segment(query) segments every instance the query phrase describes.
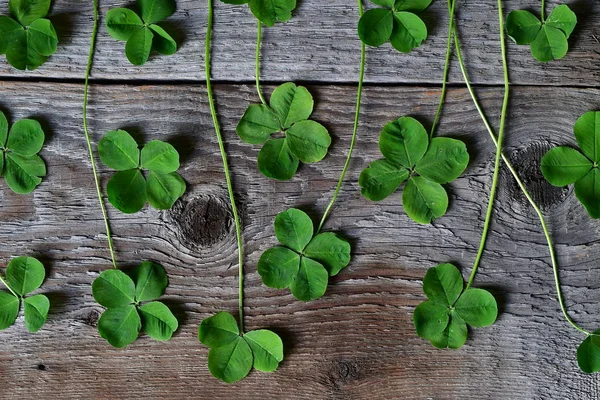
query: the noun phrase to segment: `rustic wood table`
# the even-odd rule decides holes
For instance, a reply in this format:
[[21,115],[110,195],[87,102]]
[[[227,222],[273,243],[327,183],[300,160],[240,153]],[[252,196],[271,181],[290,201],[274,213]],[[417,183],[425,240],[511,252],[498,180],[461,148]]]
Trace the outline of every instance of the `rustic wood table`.
[[[60,37],[59,51],[35,72],[16,72],[1,58],[0,107],[14,120],[31,116],[41,120],[49,138],[42,154],[50,173],[33,195],[15,195],[2,184],[0,192],[0,253],[3,265],[16,255],[38,256],[49,269],[44,287],[52,302],[48,323],[36,334],[28,334],[21,322],[0,333],[0,399],[119,399],[142,398],[171,399],[597,399],[600,395],[599,377],[579,372],[574,352],[583,337],[566,323],[558,307],[549,255],[538,219],[507,172],[503,171],[492,229],[476,284],[492,291],[500,303],[499,321],[491,327],[472,331],[465,347],[455,351],[440,351],[415,335],[411,317],[415,306],[424,299],[420,285],[426,269],[440,262],[454,262],[468,275],[479,243],[492,175],[494,147],[466,91],[455,59],[451,66],[449,95],[438,132],[465,140],[472,158],[464,175],[448,186],[451,204],[447,215],[428,226],[415,225],[404,213],[399,192],[376,204],[361,197],[357,182],[360,171],[378,156],[378,133],[385,122],[409,114],[431,125],[440,93],[447,29],[446,2],[437,1],[423,14],[431,34],[425,45],[405,56],[387,45],[368,49],[366,84],[357,148],[346,183],[326,227],[344,232],[353,244],[353,263],[333,280],[324,298],[308,303],[297,302],[288,291],[265,288],[255,269],[260,254],[275,243],[272,224],[275,214],[293,205],[319,216],[328,203],[345,159],[351,134],[360,56],[356,2],[341,0],[301,0],[292,21],[264,30],[261,74],[268,94],[276,84],[290,80],[307,85],[317,102],[314,118],[328,127],[334,139],[329,156],[320,163],[302,166],[299,175],[284,183],[265,179],[256,168],[257,147],[240,142],[234,127],[249,103],[258,101],[253,84],[256,23],[247,8],[216,3],[213,50],[215,93],[244,223],[247,328],[270,327],[284,338],[287,357],[275,374],[252,372],[246,380],[231,386],[212,378],[207,368],[207,348],[197,341],[197,324],[218,310],[237,310],[237,254],[222,167],[207,102],[203,69],[207,9],[205,1],[177,0],[177,13],[167,21],[181,48],[171,57],[154,56],[144,67],[134,67],[125,59],[124,44],[109,37],[103,25],[100,30],[92,75],[89,120],[94,142],[110,129],[125,128],[142,140],[167,139],[183,153],[182,174],[190,186],[184,198],[168,213],[149,208],[130,216],[109,207],[118,260],[127,267],[147,258],[164,264],[171,281],[165,297],[180,321],[180,329],[170,342],[157,342],[144,336],[124,350],[111,348],[97,333],[96,324],[102,310],[91,296],[91,281],[111,265],[82,128],[83,79],[92,25],[92,1],[56,0],[51,16]],[[556,244],[566,299],[571,316],[589,330],[600,328],[600,224],[590,219],[571,191],[546,185],[538,169],[539,159],[552,144],[574,144],[572,125],[583,112],[600,108],[600,3],[595,0],[569,1],[579,20],[567,58],[544,65],[534,61],[527,47],[509,44],[511,96],[505,151],[542,206]],[[457,13],[467,66],[490,121],[497,128],[502,100],[502,76],[496,0],[459,2]],[[540,6],[538,1],[505,0],[505,11]],[[133,1],[101,0],[101,13]],[[100,163],[103,185],[112,173]]]

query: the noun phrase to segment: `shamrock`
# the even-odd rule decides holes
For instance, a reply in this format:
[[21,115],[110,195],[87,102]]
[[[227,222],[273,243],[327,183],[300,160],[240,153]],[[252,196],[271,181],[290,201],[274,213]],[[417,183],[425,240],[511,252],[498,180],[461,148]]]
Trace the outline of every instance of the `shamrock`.
[[380,150],[385,158],[373,162],[360,174],[359,183],[363,196],[374,201],[383,200],[398,189],[402,182],[408,180],[403,192],[402,202],[408,216],[418,223],[426,224],[446,213],[448,202],[447,193],[441,185],[452,181],[462,174],[469,162],[469,155],[463,142],[448,138],[434,138],[430,140],[428,135],[421,123],[410,117],[403,117],[384,126],[379,139]]
[[508,34],[517,44],[522,45],[529,44],[533,57],[540,62],[548,62],[552,60],[556,60],[564,57],[568,50],[568,39],[573,31],[577,23],[577,18],[567,5],[558,5],[552,12],[545,21],[541,21],[534,15],[528,11],[524,10],[517,10],[513,11],[507,16],[506,27]]
[[156,23],[169,17],[175,12],[176,6],[174,0],[136,0],[141,13],[141,17],[132,10],[125,8],[110,9],[106,17],[106,24],[108,32],[113,38],[127,42],[125,49],[128,60],[135,65],[142,65],[146,63],[152,49],[164,55],[173,55],[177,50],[177,45],[174,39],[161,27]]
[[[161,341],[169,340],[178,327],[178,322],[168,307],[161,302],[154,300],[162,296],[168,284],[168,280],[165,270],[161,265],[145,260],[128,274],[116,269],[104,271],[94,281],[92,285],[92,293],[95,300],[107,309],[101,316],[98,322],[98,330],[101,336],[113,346],[119,348],[125,347],[134,341],[138,336],[141,328],[153,339]],[[141,302],[148,302],[141,306]]]
[[[252,104],[247,110],[237,126],[236,130],[241,139],[250,144],[265,144],[258,155],[258,166],[261,172],[267,177],[282,180],[289,180],[296,172],[300,161],[307,163],[314,163],[323,159],[326,155],[331,142],[331,138],[326,128],[317,122],[308,119],[313,111],[314,102],[312,96],[306,88],[290,83],[285,83],[274,90],[270,100],[270,106],[263,104]],[[274,133],[284,133],[284,138],[270,138]]]
[[413,13],[425,10],[433,0],[371,0],[372,2],[386,8],[376,8],[369,10],[363,14],[359,21],[358,28],[358,33],[361,41],[370,46],[377,47],[381,46],[389,40],[394,48],[401,52],[408,53],[413,49],[419,47],[428,36],[427,27],[420,17]]
[[577,349],[577,358],[580,369],[586,373],[591,373],[600,372],[600,329],[591,334],[590,333]]
[[321,233],[314,235],[314,229],[313,222],[307,214],[300,210],[292,208],[278,214],[274,224],[275,234],[278,240],[284,246],[277,246],[267,250],[261,256],[258,263],[258,272],[261,276],[264,284],[269,287],[282,289],[289,287],[295,298],[302,301],[307,301],[317,299],[323,296],[327,290],[329,276],[335,276],[349,264],[351,248],[349,243],[331,232]]
[[41,262],[34,258],[30,257],[16,257],[10,261],[6,269],[6,280],[0,279],[7,287],[11,293],[0,291],[0,330],[6,329],[14,324],[19,313],[21,302],[23,301],[25,325],[28,331],[34,333],[38,331],[46,321],[50,304],[48,299],[45,295],[41,294],[30,296],[26,296],[40,287],[45,278],[45,269]]
[[[128,132],[121,130],[108,132],[100,141],[98,145],[98,150],[101,160],[109,167],[119,171],[109,181],[107,186],[108,198],[111,204],[124,213],[135,213],[142,209],[147,201],[156,209],[167,210],[183,195],[186,189],[186,183],[176,171],[179,167],[179,155],[172,145],[158,140],[153,140],[146,144],[140,152],[138,145]],[[145,179],[142,170],[149,170]]]
[[277,22],[285,22],[292,18],[291,12],[296,8],[296,0],[221,0],[223,3],[239,5],[240,4],[249,4],[250,9],[254,16],[264,24],[268,26],[272,26]]
[[586,209],[591,218],[600,218],[600,169],[598,165],[600,161],[600,112],[588,112],[579,118],[574,127],[574,134],[580,148],[581,152],[570,147],[562,146],[551,149],[543,157],[541,161],[541,168],[543,175],[548,182],[555,186],[564,186],[574,183],[576,196]]
[[44,18],[48,13],[52,0],[9,0],[9,11],[13,18],[6,16],[0,16],[0,54],[5,54],[10,65],[20,70],[34,70],[46,62],[47,58],[57,51],[58,38],[55,30],[51,22]]
[[8,122],[4,114],[0,110],[0,174],[4,174],[5,179],[10,189],[19,194],[26,194],[31,192],[41,183],[42,179],[46,174],[46,166],[44,162],[37,154],[41,151],[45,137],[43,130],[39,122],[29,119],[24,119],[17,121],[8,131]]
[[428,299],[417,306],[414,312],[414,323],[418,336],[429,340],[435,347],[456,349],[461,347],[467,341],[467,325],[474,327],[485,327],[494,323],[497,317],[498,311],[497,304],[493,296],[487,291],[482,289],[468,288],[463,291],[463,278],[459,271],[454,265],[445,263],[430,268],[427,272],[423,281],[423,290]]
[[213,376],[227,383],[232,383],[245,378],[253,367],[261,372],[271,372],[276,370],[283,359],[283,344],[281,338],[271,330],[256,330],[245,333],[240,331],[234,317],[229,312],[220,312],[211,317],[204,319],[199,327],[198,337],[200,342],[210,348],[208,359],[208,367]]

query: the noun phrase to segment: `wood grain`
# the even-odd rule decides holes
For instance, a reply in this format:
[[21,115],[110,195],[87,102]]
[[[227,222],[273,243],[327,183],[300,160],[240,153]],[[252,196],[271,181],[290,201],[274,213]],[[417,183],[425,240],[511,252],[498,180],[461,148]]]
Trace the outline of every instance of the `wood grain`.
[[[202,85],[94,85],[91,90],[90,123],[95,142],[109,129],[126,128],[142,142],[156,138],[172,142],[183,154],[182,173],[190,189],[174,211],[160,212],[149,209],[129,217],[109,207],[119,263],[128,267],[148,258],[164,264],[171,280],[165,299],[176,309],[181,328],[170,342],[162,343],[143,337],[124,350],[113,349],[98,336],[95,325],[102,309],[94,303],[90,288],[92,280],[110,265],[81,126],[82,86],[75,84],[0,82],[0,108],[12,118],[37,117],[50,135],[42,153],[50,174],[31,196],[14,195],[0,182],[1,258],[3,265],[14,255],[40,256],[50,272],[42,290],[51,295],[52,307],[48,323],[37,335],[26,333],[21,316],[16,325],[0,333],[0,383],[3,398],[94,399],[156,398],[333,399],[596,399],[599,395],[599,377],[578,372],[574,350],[583,338],[566,324],[558,308],[546,244],[536,216],[519,195],[509,176],[504,174],[490,238],[475,286],[491,289],[501,304],[501,315],[493,327],[471,331],[467,345],[456,351],[438,351],[415,335],[411,320],[414,307],[424,299],[420,285],[426,269],[440,262],[455,262],[467,276],[479,242],[490,182],[494,149],[464,88],[451,88],[439,132],[466,141],[472,158],[465,175],[447,187],[452,201],[448,214],[430,226],[418,226],[404,215],[399,192],[379,204],[362,199],[356,183],[361,169],[379,156],[377,142],[380,126],[397,116],[412,115],[429,125],[438,102],[439,90],[409,86],[366,89],[357,149],[346,184],[325,228],[342,232],[353,243],[353,262],[332,281],[326,297],[308,304],[295,301],[288,291],[265,288],[255,270],[260,254],[275,243],[271,221],[278,212],[292,206],[304,209],[317,219],[329,201],[349,144],[355,87],[323,85],[309,87],[318,101],[314,118],[327,126],[335,139],[329,156],[320,163],[302,167],[298,176],[286,183],[263,179],[256,167],[257,147],[241,143],[233,129],[248,103],[257,101],[252,85],[216,85],[216,95],[244,221],[247,328],[269,327],[284,337],[287,358],[275,374],[253,372],[241,383],[226,386],[211,377],[206,366],[207,349],[196,340],[198,323],[218,310],[237,310],[236,252],[219,155],[206,102],[205,89]],[[520,87],[513,91],[507,135],[507,151],[533,190],[543,184],[532,165],[549,145],[573,143],[572,126],[579,114],[599,106],[600,90]],[[570,315],[588,329],[596,329],[600,323],[600,290],[596,268],[600,254],[600,226],[588,217],[569,189],[546,193],[544,205],[559,256]],[[501,90],[486,87],[478,91],[493,123],[496,127],[501,103]],[[103,185],[112,172],[101,166]]]

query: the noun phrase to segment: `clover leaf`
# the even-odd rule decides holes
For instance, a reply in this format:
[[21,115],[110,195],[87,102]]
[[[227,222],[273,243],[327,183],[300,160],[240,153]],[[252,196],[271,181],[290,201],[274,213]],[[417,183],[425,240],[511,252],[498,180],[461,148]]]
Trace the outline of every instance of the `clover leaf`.
[[552,12],[545,21],[541,21],[534,15],[528,11],[524,10],[517,10],[513,11],[507,16],[506,27],[508,34],[517,44],[522,45],[529,44],[533,57],[540,62],[547,62],[563,58],[568,53],[568,39],[576,26],[577,22],[577,18],[574,12],[566,5],[558,5]]
[[442,185],[452,181],[462,174],[469,162],[469,156],[465,144],[459,140],[448,138],[430,138],[422,124],[412,117],[402,117],[384,126],[379,139],[380,150],[385,158],[373,162],[360,174],[359,183],[363,196],[373,201],[383,200],[396,191],[403,182],[407,180],[402,199],[407,215],[416,222],[426,224],[446,213],[448,202],[448,196]]
[[42,179],[46,174],[46,166],[44,162],[38,154],[41,151],[45,138],[43,130],[39,122],[31,119],[23,119],[18,121],[11,127],[9,132],[6,116],[0,110],[0,174],[3,174],[10,189],[19,194],[25,194],[30,193],[41,183]]
[[242,4],[249,4],[250,10],[259,21],[268,26],[273,26],[277,22],[285,22],[291,19],[292,15],[292,11],[296,8],[296,0],[220,0],[224,3],[237,5]]
[[25,325],[28,331],[32,333],[39,331],[46,321],[50,305],[48,298],[42,294],[27,296],[40,287],[45,278],[45,269],[42,263],[33,257],[16,257],[10,261],[6,269],[6,273],[5,280],[1,280],[11,292],[0,291],[0,330],[6,329],[14,324],[19,313],[21,302],[23,303]]
[[157,299],[162,296],[168,284],[168,280],[165,270],[161,265],[145,260],[128,274],[116,269],[104,271],[92,284],[92,291],[94,299],[101,305],[107,308],[101,316],[98,322],[98,330],[101,336],[113,346],[119,348],[125,347],[134,341],[142,330],[152,338],[159,341],[169,340],[178,327],[178,322],[168,307]]
[[277,215],[274,225],[276,237],[282,246],[277,246],[269,249],[262,254],[258,263],[258,271],[265,285],[272,288],[289,288],[296,299],[303,301],[315,300],[323,296],[327,290],[329,276],[335,276],[349,264],[351,248],[349,243],[331,232],[320,233],[315,236],[313,223],[309,216],[301,210],[291,208]]
[[281,338],[271,330],[256,330],[245,333],[241,333],[234,317],[229,312],[220,312],[211,317],[204,319],[199,327],[198,337],[200,342],[210,348],[208,359],[208,367],[213,376],[227,383],[233,383],[246,377],[253,367],[262,372],[272,372],[276,370],[283,359],[283,344]]
[[429,340],[435,347],[456,349],[463,346],[467,338],[467,325],[474,327],[484,327],[493,324],[497,317],[498,311],[497,304],[494,298],[488,291],[481,289],[469,288],[463,291],[464,281],[459,271],[454,265],[445,263],[429,269],[423,281],[423,290],[428,299],[417,306],[414,312],[413,320],[418,336]]
[[361,41],[370,46],[378,47],[389,41],[394,48],[401,52],[408,53],[413,49],[419,47],[428,36],[427,27],[421,18],[414,13],[425,10],[431,4],[432,0],[370,0],[374,3],[385,8],[376,8],[369,10],[363,14],[359,21],[358,28],[358,33]]
[[0,16],[0,54],[6,54],[7,61],[15,68],[21,70],[34,70],[46,62],[47,58],[57,51],[58,38],[55,30],[50,20],[44,18],[49,12],[51,0],[9,0],[9,10],[12,17],[6,16]]
[[[313,112],[314,102],[313,97],[306,88],[290,83],[286,83],[274,89],[270,101],[270,105],[262,104],[252,104],[247,110],[237,126],[236,130],[241,139],[250,144],[264,144],[258,155],[258,168],[267,177],[279,180],[290,180],[296,172],[300,161],[307,163],[314,163],[323,159],[326,155],[331,142],[331,138],[326,128],[317,122],[308,119]],[[276,133],[284,134],[285,138],[271,138]]]
[[142,17],[130,9],[124,8],[111,9],[106,16],[106,26],[109,34],[115,39],[127,42],[125,49],[128,60],[135,65],[142,65],[146,63],[152,49],[163,55],[173,55],[177,50],[177,45],[174,39],[161,27],[157,23],[171,16],[176,10],[175,0],[136,0]]
[[600,112],[588,112],[579,118],[574,127],[575,136],[581,151],[569,147],[561,146],[551,149],[542,157],[541,168],[543,175],[550,184],[561,187],[574,183],[576,196],[592,218],[600,218],[600,169],[598,165],[600,161]]
[[593,373],[600,372],[600,330],[598,330],[588,335],[586,338],[580,345],[577,350],[577,359],[580,369],[584,372],[589,374]]
[[[129,133],[123,130],[109,131],[100,141],[98,145],[98,150],[101,160],[109,167],[118,171],[109,181],[107,186],[108,198],[111,204],[124,213],[135,213],[141,210],[148,201],[156,209],[165,210],[170,209],[177,200],[185,193],[186,187],[185,182],[177,172],[179,165],[179,154],[171,144],[156,140],[148,142],[140,152],[136,142]],[[147,171],[146,178],[143,171]]]

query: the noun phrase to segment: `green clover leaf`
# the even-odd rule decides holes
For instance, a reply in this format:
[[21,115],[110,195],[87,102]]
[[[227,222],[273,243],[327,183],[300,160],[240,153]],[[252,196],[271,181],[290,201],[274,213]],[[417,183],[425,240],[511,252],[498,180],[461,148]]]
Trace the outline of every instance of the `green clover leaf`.
[[[313,112],[314,100],[306,88],[290,83],[286,83],[274,89],[270,101],[270,105],[262,104],[256,104],[249,106],[244,115],[238,124],[236,130],[241,139],[250,144],[264,144],[257,158],[259,170],[267,177],[279,180],[290,180],[296,172],[300,161],[307,163],[315,163],[322,160],[326,155],[331,142],[331,138],[326,128],[317,122],[308,119]],[[277,133],[285,134],[285,138],[270,138]]]
[[543,157],[541,161],[541,168],[544,178],[552,185],[560,187],[575,183],[575,195],[593,219],[600,218],[600,170],[598,164],[600,160],[600,112],[588,112],[579,118],[574,127],[575,137],[579,145],[580,151],[569,147],[561,146],[549,150]]
[[358,23],[358,33],[361,40],[369,46],[378,47],[389,41],[394,48],[400,52],[409,53],[413,49],[419,47],[428,35],[427,27],[421,18],[415,14],[426,9],[430,4],[432,0],[370,0],[374,3],[385,8],[376,8],[369,10],[363,14]]
[[276,237],[282,246],[277,246],[269,249],[262,254],[258,263],[258,271],[265,285],[269,287],[281,289],[289,287],[291,292],[296,299],[303,301],[318,299],[325,294],[328,284],[329,277],[336,275],[349,264],[351,255],[351,248],[349,243],[331,232],[320,233],[315,236],[313,223],[309,216],[301,210],[291,208],[277,215],[274,225]]
[[175,0],[138,0],[137,3],[142,17],[130,9],[124,8],[111,9],[106,16],[106,25],[108,33],[115,39],[126,42],[125,52],[128,59],[133,65],[142,65],[146,63],[152,50],[165,55],[173,55],[177,50],[177,45],[175,41],[163,28],[156,24],[172,15],[176,9]]
[[280,337],[272,331],[262,329],[248,332],[244,334],[240,331],[235,319],[230,313],[220,312],[203,320],[199,327],[198,336],[200,342],[210,348],[208,359],[208,367],[213,376],[227,383],[233,383],[245,378],[253,367],[261,372],[272,372],[276,370],[283,359],[283,343]]
[[396,191],[404,181],[408,181],[403,191],[402,201],[407,215],[417,223],[426,224],[446,213],[448,202],[448,196],[442,185],[453,181],[463,173],[470,159],[465,144],[459,140],[448,138],[436,138],[430,139],[423,125],[413,117],[402,117],[385,125],[379,137],[380,150],[385,158],[373,162],[360,174],[359,183],[363,197],[373,201],[381,201]]
[[[98,322],[98,330],[101,336],[113,346],[122,349],[136,340],[142,330],[152,338],[159,341],[169,340],[178,328],[178,321],[168,307],[161,302],[155,300],[162,296],[168,284],[168,280],[165,270],[161,265],[148,261],[144,261],[127,274],[117,269],[107,270],[100,274],[94,281],[92,285],[92,293],[95,300],[101,305],[107,308],[101,316]],[[150,301],[149,303],[142,304],[140,303]]]
[[463,291],[464,284],[462,276],[459,271],[454,265],[446,263],[429,269],[423,281],[423,290],[428,300],[418,305],[414,311],[413,320],[418,336],[429,340],[435,347],[456,349],[463,346],[467,338],[467,325],[474,327],[484,327],[493,324],[497,318],[498,310],[496,300],[488,291],[481,289],[469,288]]
[[580,369],[584,372],[589,374],[593,373],[600,372],[600,330],[598,330],[587,336],[585,340],[580,345],[577,350],[577,359]]
[[249,4],[250,9],[254,16],[266,26],[272,26],[279,22],[286,22],[292,18],[292,12],[296,7],[296,0],[220,0],[224,3],[237,5],[244,4]]
[[[107,192],[110,203],[124,213],[135,213],[141,210],[148,201],[152,207],[161,210],[170,209],[177,200],[185,193],[186,187],[185,182],[177,172],[180,166],[178,153],[172,145],[161,141],[155,140],[148,142],[140,152],[137,142],[125,130],[109,131],[98,143],[98,152],[102,161],[109,167],[118,171],[109,181],[107,185]],[[143,177],[146,170],[147,177]]]
[[552,12],[545,21],[541,21],[534,15],[528,11],[524,10],[517,10],[513,11],[507,16],[506,27],[509,36],[519,45],[525,45],[529,44],[533,57],[540,62],[547,62],[563,58],[568,53],[568,39],[577,25],[577,18],[574,12],[566,5],[558,5]]

